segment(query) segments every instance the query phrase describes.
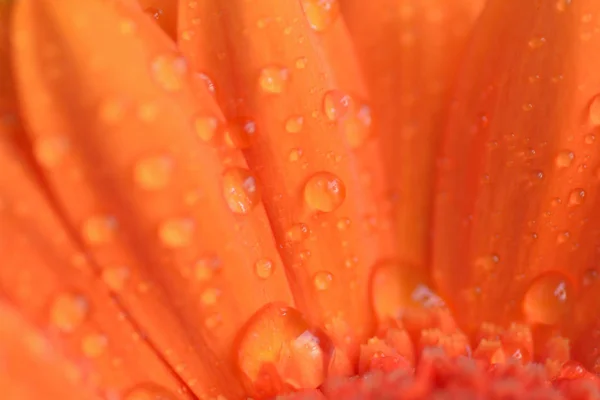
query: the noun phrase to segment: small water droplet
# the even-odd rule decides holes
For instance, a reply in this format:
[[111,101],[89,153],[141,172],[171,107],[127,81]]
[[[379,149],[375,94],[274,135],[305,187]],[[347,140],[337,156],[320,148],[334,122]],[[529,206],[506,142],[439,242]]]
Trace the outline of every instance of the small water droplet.
[[566,150],[561,150],[557,155],[555,159],[555,164],[557,168],[565,168],[570,167],[575,157],[575,155],[572,151]]
[[66,137],[54,136],[49,136],[47,137],[41,137],[34,141],[33,152],[36,159],[41,166],[47,168],[57,167],[67,153],[69,149],[69,142]]
[[342,218],[337,222],[336,226],[338,230],[343,231],[347,229],[348,229],[351,224],[351,220],[348,218]]
[[187,74],[187,62],[180,54],[174,53],[169,53],[167,54],[159,55],[152,61],[151,68],[152,75],[156,82],[164,89],[168,91],[176,91],[181,89],[184,85]]
[[116,292],[123,290],[128,280],[130,275],[130,271],[127,267],[119,266],[114,266],[102,269],[102,279],[105,284],[112,290]]
[[562,12],[566,11],[572,0],[557,0],[555,4],[555,7],[557,11]]
[[575,206],[583,204],[585,197],[585,192],[582,188],[577,188],[572,191],[569,195],[569,200],[568,202],[569,206]]
[[220,295],[220,290],[219,290],[215,288],[209,288],[205,290],[204,290],[202,294],[201,295],[201,299],[202,303],[206,306],[211,306],[216,304]]
[[582,280],[583,286],[590,286],[598,282],[598,274],[599,276],[597,269],[592,268],[588,268],[590,269],[585,270],[583,274]]
[[164,245],[170,248],[175,248],[184,247],[190,245],[193,239],[195,228],[195,224],[193,220],[189,218],[169,218],[159,225],[159,237]]
[[55,298],[52,303],[50,309],[50,323],[61,331],[67,333],[73,332],[76,329],[83,323],[89,312],[89,303],[83,296],[72,293],[62,293]]
[[102,216],[93,216],[85,220],[82,230],[82,234],[85,240],[92,244],[98,244],[110,242],[114,237],[117,227],[117,220],[113,217],[101,215]]
[[193,79],[196,84],[202,84],[208,91],[213,97],[216,96],[216,87],[214,83],[209,76],[203,73],[196,73],[192,75]]
[[262,279],[267,279],[272,275],[274,267],[272,261],[268,259],[264,258],[257,260],[254,267],[255,267],[255,272],[258,277]]
[[319,32],[326,30],[330,26],[331,26],[338,17],[340,13],[340,9],[338,0],[302,0],[302,5],[308,22],[312,29]]
[[287,132],[292,133],[297,133],[301,131],[303,126],[304,120],[305,119],[301,116],[296,115],[288,118],[285,123],[285,128]]
[[222,267],[222,263],[219,257],[213,255],[200,258],[194,265],[194,277],[198,280],[202,282],[207,282],[211,280],[218,273]]
[[296,162],[302,157],[303,153],[302,149],[301,149],[296,148],[291,150],[288,156],[288,160],[291,162]]
[[102,102],[99,109],[99,117],[101,121],[107,124],[113,124],[119,122],[123,116],[125,109],[125,105],[123,101],[119,99],[109,99]]
[[287,386],[296,389],[313,389],[319,387],[325,379],[325,368],[327,357],[324,349],[332,348],[328,338],[319,331],[312,329],[300,313],[295,309],[277,304],[268,304],[252,316],[241,335],[237,349],[237,365],[242,374],[249,393],[253,398],[273,398],[280,392],[280,387]]
[[193,129],[196,134],[202,141],[206,142],[210,142],[214,138],[217,131],[218,123],[217,118],[209,116],[199,116],[194,119],[193,124]]
[[256,123],[251,119],[242,117],[229,121],[227,124],[224,131],[224,138],[227,145],[232,148],[243,149],[250,147],[256,135],[257,131]]
[[231,211],[237,214],[249,214],[260,201],[260,193],[258,189],[256,179],[252,173],[248,170],[243,168],[231,168],[226,170],[223,176],[223,193],[226,201]]
[[536,49],[540,47],[546,43],[546,39],[543,37],[536,37],[529,40],[528,45],[531,49]]
[[568,278],[561,273],[554,271],[543,273],[543,274],[535,279],[528,288],[523,301],[523,311],[529,323],[537,323],[549,325],[557,324],[560,320],[571,308],[573,301],[573,289],[572,284]]
[[306,66],[308,62],[308,59],[305,57],[300,57],[295,60],[295,67],[298,69],[304,69]]
[[311,209],[323,212],[330,212],[340,207],[345,199],[346,193],[345,185],[341,179],[335,175],[329,172],[318,172],[308,179],[304,188],[304,199],[306,203]]
[[105,351],[107,347],[108,341],[105,335],[95,333],[93,334],[89,334],[83,337],[82,341],[81,346],[82,351],[87,357],[94,358],[101,356]]
[[310,230],[306,224],[299,223],[301,224],[294,224],[287,230],[286,235],[289,240],[296,243],[302,242],[310,237]]
[[324,291],[328,289],[331,285],[333,280],[333,276],[330,272],[326,271],[319,271],[314,275],[313,279],[313,283],[316,289],[320,291]]
[[289,77],[289,71],[284,68],[274,66],[270,66],[262,69],[260,73],[259,84],[263,91],[269,93],[274,93],[274,94],[283,92],[287,81]]
[[352,103],[352,98],[347,94],[339,90],[332,90],[325,93],[323,101],[323,108],[326,115],[329,120],[333,121],[337,121],[344,117],[349,111],[351,107]]
[[158,156],[153,156],[142,159],[135,165],[133,175],[135,183],[141,188],[145,190],[157,190],[165,188],[169,184],[174,167],[174,163],[171,157],[160,155]]

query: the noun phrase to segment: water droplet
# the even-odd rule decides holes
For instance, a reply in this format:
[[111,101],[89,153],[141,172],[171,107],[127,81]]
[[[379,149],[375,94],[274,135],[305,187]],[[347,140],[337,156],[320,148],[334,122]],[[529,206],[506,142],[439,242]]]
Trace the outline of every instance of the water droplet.
[[555,159],[555,163],[557,168],[566,168],[571,166],[573,161],[575,157],[575,155],[572,151],[566,150],[561,150],[557,155]]
[[240,118],[229,121],[224,130],[224,137],[225,141],[229,147],[239,149],[246,149],[251,145],[256,135],[257,131],[256,123],[250,118]]
[[221,260],[216,256],[208,256],[200,259],[194,264],[194,275],[196,279],[202,282],[206,282],[211,280],[220,270],[222,266]]
[[159,225],[159,238],[166,247],[173,248],[184,247],[190,245],[193,239],[195,228],[195,224],[193,220],[189,218],[169,218]]
[[254,267],[255,267],[255,272],[258,277],[262,279],[267,279],[271,276],[273,272],[274,266],[271,260],[264,258],[257,260]]
[[94,216],[85,220],[82,230],[82,234],[85,240],[92,244],[98,244],[110,242],[114,237],[117,226],[117,221],[114,217],[106,216]]
[[555,5],[557,11],[562,12],[566,11],[572,0],[557,0],[555,4]]
[[170,157],[161,155],[162,156],[153,156],[142,159],[135,165],[133,174],[135,183],[141,188],[145,190],[157,190],[165,188],[169,184],[174,167],[174,162]]
[[215,288],[207,288],[201,295],[201,299],[202,303],[206,306],[211,306],[216,304],[220,295],[220,290],[219,290]]
[[529,40],[528,45],[531,49],[536,49],[540,47],[546,43],[546,39],[543,37],[536,37]]
[[560,320],[571,308],[573,301],[573,288],[569,279],[561,273],[555,271],[551,271],[543,274],[534,280],[528,288],[523,301],[523,311],[529,323],[537,323],[549,325],[557,324]]
[[297,133],[301,131],[303,126],[304,120],[305,119],[301,116],[293,116],[289,118],[288,118],[285,123],[285,128],[287,132],[292,133]]
[[289,77],[289,71],[284,68],[274,66],[270,66],[262,69],[260,73],[259,82],[260,86],[262,90],[268,93],[280,93],[284,90],[286,82]]
[[252,173],[248,170],[243,168],[231,168],[226,170],[223,176],[223,193],[226,201],[231,211],[237,214],[249,214],[260,201],[260,193],[258,189],[256,179]]
[[144,384],[136,387],[126,393],[123,400],[174,400],[177,398],[166,390],[154,384]]
[[315,389],[323,383],[325,376],[325,367],[327,359],[326,350],[332,347],[330,341],[319,331],[312,329],[300,313],[292,308],[276,304],[268,304],[252,316],[241,335],[237,350],[237,362],[239,369],[244,376],[247,388],[252,397],[269,398],[276,396],[282,386],[289,386],[295,389]]
[[351,148],[357,148],[361,146],[370,135],[370,127],[372,121],[370,107],[364,104],[359,107],[358,111],[352,117],[347,119],[344,126],[346,137]]
[[569,206],[575,206],[583,204],[585,196],[585,192],[582,188],[577,188],[572,191],[569,196],[569,200],[568,202]]
[[301,149],[296,148],[291,150],[288,156],[288,160],[291,162],[296,162],[302,157],[303,153],[302,149]]
[[590,145],[594,143],[596,138],[594,134],[589,134],[585,136],[584,141],[586,144]]
[[33,150],[34,155],[37,161],[42,167],[51,168],[58,166],[62,159],[67,153],[69,149],[69,142],[66,137],[53,136],[49,137],[41,137],[34,141]]
[[83,337],[82,341],[81,346],[82,351],[87,357],[94,358],[101,356],[105,351],[107,347],[108,341],[105,335],[94,333],[96,334],[89,334]]
[[333,276],[330,272],[326,271],[319,271],[314,275],[313,279],[313,283],[316,289],[320,291],[324,291],[328,289],[331,285],[333,280]]
[[183,87],[187,74],[187,62],[180,54],[174,53],[170,53],[166,54],[160,55],[154,59],[151,65],[151,69],[152,75],[156,82],[164,89],[168,91],[175,91],[179,90]]
[[598,275],[599,275],[597,270],[593,268],[588,268],[590,269],[585,270],[583,274],[582,281],[583,286],[590,286],[598,281]]
[[306,66],[308,62],[308,59],[305,57],[300,57],[296,59],[295,63],[295,67],[298,69],[304,69]]
[[341,179],[332,173],[326,172],[318,172],[311,177],[306,183],[304,189],[304,199],[306,203],[311,209],[323,212],[331,212],[338,208],[344,201],[346,194],[345,186]]
[[302,242],[310,237],[310,230],[306,224],[299,223],[301,224],[294,224],[287,230],[286,235],[289,240],[296,243]]
[[600,125],[600,95],[595,95],[590,104],[588,113],[589,117],[589,122],[593,125]]
[[109,267],[102,270],[102,279],[104,283],[108,286],[108,288],[116,292],[123,290],[128,280],[130,275],[130,271],[127,267],[117,266]]
[[146,7],[143,12],[151,18],[158,22],[162,16],[163,14],[163,10],[159,8],[151,7]]
[[351,224],[351,220],[348,218],[342,218],[337,222],[336,226],[338,230],[343,231],[347,229],[348,229]]
[[72,293],[62,293],[55,298],[52,303],[50,309],[50,323],[63,332],[68,333],[72,332],[80,326],[88,315],[89,309],[89,303],[83,296]]
[[339,90],[332,90],[325,93],[323,101],[323,105],[324,111],[329,120],[333,121],[337,121],[344,117],[349,111],[351,107],[352,103],[352,98],[347,94]]
[[216,87],[214,83],[209,76],[203,73],[195,73],[192,77],[194,81],[195,84],[202,84],[208,91],[213,97],[216,96]]
[[326,30],[338,18],[340,11],[338,0],[302,0],[302,5],[308,22],[312,29],[319,32]]
[[210,141],[214,138],[217,131],[218,123],[217,118],[209,116],[199,116],[194,119],[193,123],[193,127],[196,134],[200,139],[206,142]]

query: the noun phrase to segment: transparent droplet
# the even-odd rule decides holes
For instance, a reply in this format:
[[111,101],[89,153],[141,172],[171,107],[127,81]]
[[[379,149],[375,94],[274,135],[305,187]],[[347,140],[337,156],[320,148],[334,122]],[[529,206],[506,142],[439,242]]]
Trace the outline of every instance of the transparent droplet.
[[346,120],[344,126],[345,133],[349,144],[351,148],[357,148],[361,146],[370,135],[371,115],[370,107],[366,105],[361,105],[356,113]]
[[346,193],[345,185],[340,178],[333,174],[328,172],[318,172],[311,177],[306,183],[304,189],[304,199],[306,203],[311,209],[323,212],[330,212],[335,210],[342,204],[345,199]]
[[218,126],[218,122],[217,118],[209,116],[199,116],[194,119],[193,125],[194,131],[196,134],[202,141],[209,142],[215,137],[217,130]]
[[319,387],[323,382],[325,377],[326,349],[330,348],[331,344],[327,337],[319,331],[312,329],[300,313],[295,309],[277,304],[268,304],[251,317],[240,337],[236,353],[238,368],[245,377],[244,381],[249,394],[255,398],[271,398],[279,394],[281,386],[286,386],[296,389],[313,389]]
[[193,79],[195,84],[200,84],[205,87],[208,91],[213,97],[216,96],[216,87],[214,83],[211,78],[207,75],[203,73],[197,73],[193,74]]
[[93,334],[89,334],[83,337],[82,341],[81,346],[82,351],[87,357],[94,358],[101,356],[105,351],[107,347],[108,341],[105,335],[95,333]]
[[566,11],[572,0],[556,0],[555,6],[557,11],[562,12]]
[[308,59],[305,57],[300,57],[296,59],[295,63],[295,67],[298,69],[304,69],[308,63]]
[[117,222],[116,218],[108,216],[92,216],[84,221],[82,232],[83,238],[91,244],[100,244],[109,242],[113,240],[117,227]]
[[351,224],[351,220],[348,218],[342,218],[337,222],[336,226],[338,230],[343,231],[347,229],[348,229]]
[[166,247],[173,248],[184,247],[190,245],[193,239],[195,228],[195,224],[193,220],[189,218],[169,218],[159,225],[159,237],[161,241]]
[[260,201],[260,194],[255,177],[249,170],[242,168],[231,168],[226,170],[223,176],[223,191],[224,197],[231,211],[237,214],[249,214]]
[[252,119],[241,117],[228,122],[223,133],[226,144],[231,148],[244,149],[249,148],[257,134],[256,124]]
[[572,190],[569,196],[569,200],[568,202],[569,206],[575,206],[583,204],[585,198],[585,194],[586,194],[584,190],[580,188],[579,188]]
[[557,168],[566,168],[571,166],[573,161],[575,157],[575,155],[572,151],[566,150],[561,150],[557,155],[555,159],[555,163]]
[[306,224],[299,223],[301,224],[294,224],[287,230],[286,235],[290,241],[298,243],[304,241],[310,237],[310,230]]
[[314,275],[313,279],[313,283],[315,288],[320,291],[324,291],[330,288],[331,285],[333,280],[333,276],[330,272],[326,271],[319,271]]
[[54,298],[50,308],[50,323],[61,331],[67,333],[73,332],[76,329],[84,322],[89,312],[89,304],[84,296],[72,293],[62,293]]
[[308,22],[312,29],[319,32],[326,30],[330,26],[331,26],[338,17],[340,13],[340,9],[338,0],[302,0],[302,5]]
[[222,263],[220,259],[216,256],[208,256],[198,259],[194,265],[194,277],[198,280],[202,282],[207,282],[211,280],[218,273],[222,267]]
[[262,259],[257,260],[254,267],[255,272],[258,277],[262,279],[268,279],[273,273],[274,266],[272,261],[270,259],[264,258],[260,258]]
[[589,120],[590,124],[594,125],[595,126],[600,125],[600,95],[595,95],[597,96],[594,96],[589,106],[588,115]]
[[220,295],[220,291],[218,289],[214,288],[209,288],[204,291],[203,291],[201,295],[201,299],[202,303],[206,306],[211,306],[216,304]]
[[151,66],[152,75],[155,81],[164,89],[168,91],[176,91],[181,89],[184,85],[187,72],[187,62],[180,54],[174,53],[169,53],[167,54],[160,55],[153,60]]
[[297,133],[301,131],[303,126],[304,120],[305,119],[301,116],[297,115],[296,116],[292,116],[287,119],[285,123],[285,128],[287,132],[292,133]]
[[171,157],[162,155],[158,156],[153,156],[142,159],[135,165],[133,174],[135,183],[141,188],[145,190],[159,190],[164,188],[169,184],[174,168],[174,163]]
[[529,40],[528,45],[531,49],[536,49],[540,47],[546,43],[546,39],[543,37],[536,37]]
[[119,266],[114,266],[102,269],[102,279],[107,286],[112,290],[117,292],[123,290],[128,280],[130,275],[130,271],[127,267]]
[[302,157],[303,153],[302,149],[301,149],[296,148],[291,150],[288,156],[288,160],[291,162],[297,162]]
[[263,91],[269,93],[281,93],[284,89],[287,81],[289,77],[289,71],[284,68],[274,66],[270,66],[262,69],[260,73],[259,84]]
[[332,90],[325,93],[323,101],[323,105],[324,111],[328,119],[332,121],[337,121],[344,117],[349,111],[351,107],[352,103],[352,98],[347,94],[339,90]]
[[58,166],[69,149],[69,142],[66,137],[54,136],[50,136],[48,137],[41,137],[34,141],[33,146],[33,153],[38,163],[45,168],[52,168]]
[[550,325],[556,325],[566,313],[571,309],[574,295],[572,284],[568,278],[561,273],[554,271],[544,273],[533,281],[527,290],[523,302],[523,312],[529,323],[536,323]]

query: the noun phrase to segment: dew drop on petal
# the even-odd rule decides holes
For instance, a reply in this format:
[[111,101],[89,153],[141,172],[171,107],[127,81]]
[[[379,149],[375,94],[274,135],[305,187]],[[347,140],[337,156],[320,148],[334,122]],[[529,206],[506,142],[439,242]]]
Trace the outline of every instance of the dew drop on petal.
[[291,150],[288,155],[288,160],[291,162],[295,162],[299,161],[303,154],[303,153],[302,149],[296,148],[295,148]]
[[329,120],[333,121],[337,121],[344,117],[349,111],[351,107],[352,103],[352,98],[347,94],[339,90],[332,90],[325,93],[323,100],[323,108],[326,115]]
[[304,199],[306,203],[311,209],[323,212],[330,212],[335,210],[342,204],[345,199],[346,193],[345,185],[341,179],[335,175],[329,172],[318,172],[308,179],[304,188]]
[[577,189],[572,190],[570,194],[569,195],[568,205],[571,206],[577,206],[583,204],[585,198],[585,194],[586,194],[584,190],[580,188],[575,188]]
[[260,194],[255,177],[250,171],[244,168],[231,168],[226,170],[223,176],[223,191],[224,197],[231,211],[237,214],[249,214],[260,201]]
[[83,323],[89,312],[89,304],[86,298],[80,295],[72,293],[63,293],[55,297],[50,308],[50,323],[61,331],[67,333],[73,332],[76,329]]
[[172,176],[174,165],[172,158],[162,155],[160,156],[153,156],[142,159],[135,164],[133,175],[134,181],[141,189],[148,190],[159,190],[165,188],[169,183]]
[[356,113],[345,121],[344,128],[346,137],[351,148],[357,148],[361,146],[370,135],[371,117],[370,107],[366,105],[361,105]]
[[315,389],[323,383],[325,375],[326,350],[332,345],[327,337],[320,332],[310,327],[300,312],[290,307],[277,304],[268,304],[254,314],[248,322],[240,336],[236,353],[237,357],[237,364],[249,392],[253,397],[264,398],[270,398],[276,396],[279,392],[281,387],[287,386],[296,389]]
[[114,239],[114,237],[117,227],[117,220],[113,217],[101,215],[97,216],[92,216],[84,221],[82,229],[82,237],[88,242],[92,244],[98,244],[107,243]]
[[268,279],[273,273],[274,266],[272,261],[266,258],[262,258],[257,260],[254,266],[254,270],[257,277],[261,279]]
[[214,288],[209,288],[205,290],[204,290],[201,295],[201,302],[206,306],[212,306],[216,304],[220,295],[220,291],[218,289]]
[[338,17],[340,13],[340,8],[338,0],[302,0],[302,5],[308,22],[312,29],[319,32],[326,30],[330,26],[331,26]]
[[285,123],[285,128],[287,132],[292,133],[297,133],[301,131],[303,127],[304,122],[304,118],[302,116],[296,115],[288,118]]
[[575,157],[575,155],[572,151],[568,150],[561,150],[557,155],[555,159],[555,164],[557,168],[566,168],[571,166],[573,161]]
[[165,91],[176,91],[181,89],[184,85],[187,74],[187,63],[184,57],[176,53],[170,53],[157,56],[152,62],[151,67],[151,72],[154,79]]
[[247,149],[253,142],[257,132],[256,123],[251,119],[242,117],[229,121],[226,126],[223,133],[225,142],[229,147],[237,149]]
[[33,150],[34,156],[40,165],[45,168],[52,168],[58,166],[59,164],[67,153],[69,149],[69,142],[66,137],[56,136],[51,136],[47,137],[42,137],[35,140],[33,144]]
[[315,288],[320,291],[324,291],[330,288],[331,285],[333,280],[333,276],[330,272],[326,271],[319,271],[314,275],[313,279],[313,283]]
[[295,63],[295,67],[298,69],[304,69],[308,63],[308,59],[305,57],[300,57],[296,59]]
[[194,119],[193,124],[193,128],[198,138],[205,142],[209,142],[215,137],[217,130],[218,126],[218,122],[217,118],[210,116],[199,116]]
[[260,71],[259,84],[262,90],[267,93],[274,93],[274,94],[283,92],[287,81],[289,77],[289,72],[287,69],[275,66],[270,66],[264,68]]
[[129,268],[122,266],[111,266],[103,269],[101,276],[103,281],[108,287],[111,290],[118,292],[124,289],[128,279],[129,279],[130,273]]
[[214,256],[208,256],[198,259],[194,265],[194,277],[199,281],[203,282],[207,282],[214,278],[214,277],[220,270],[222,266],[222,263],[219,257],[212,255]]
[[522,306],[525,317],[529,323],[536,323],[550,325],[557,324],[560,320],[570,309],[572,305],[574,296],[572,284],[568,278],[561,273],[554,271],[544,273],[540,276],[534,279],[528,288],[524,297]]
[[588,116],[589,118],[589,122],[593,125],[595,126],[600,125],[600,95],[596,95],[592,100],[589,106]]
[[81,343],[81,347],[82,351],[87,357],[94,358],[101,356],[105,351],[107,347],[108,341],[105,335],[95,333],[84,335]]
[[192,242],[195,230],[195,224],[193,220],[189,218],[170,218],[161,223],[158,231],[160,240],[166,247],[173,248],[185,247],[191,244]]
[[298,243],[303,241],[309,238],[311,233],[309,228],[306,224],[300,223],[292,225],[287,231],[286,235],[288,239],[292,242]]

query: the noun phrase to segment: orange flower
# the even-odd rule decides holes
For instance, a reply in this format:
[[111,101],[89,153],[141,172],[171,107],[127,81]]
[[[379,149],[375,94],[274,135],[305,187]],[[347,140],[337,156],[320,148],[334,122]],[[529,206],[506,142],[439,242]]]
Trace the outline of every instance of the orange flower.
[[596,137],[600,129],[600,60],[594,52],[600,45],[600,4],[595,0],[189,0],[0,0],[0,385],[13,400],[45,398],[71,400],[266,399],[281,395],[291,399],[394,398],[600,398],[599,293],[596,266],[600,233],[595,207],[600,175]]

